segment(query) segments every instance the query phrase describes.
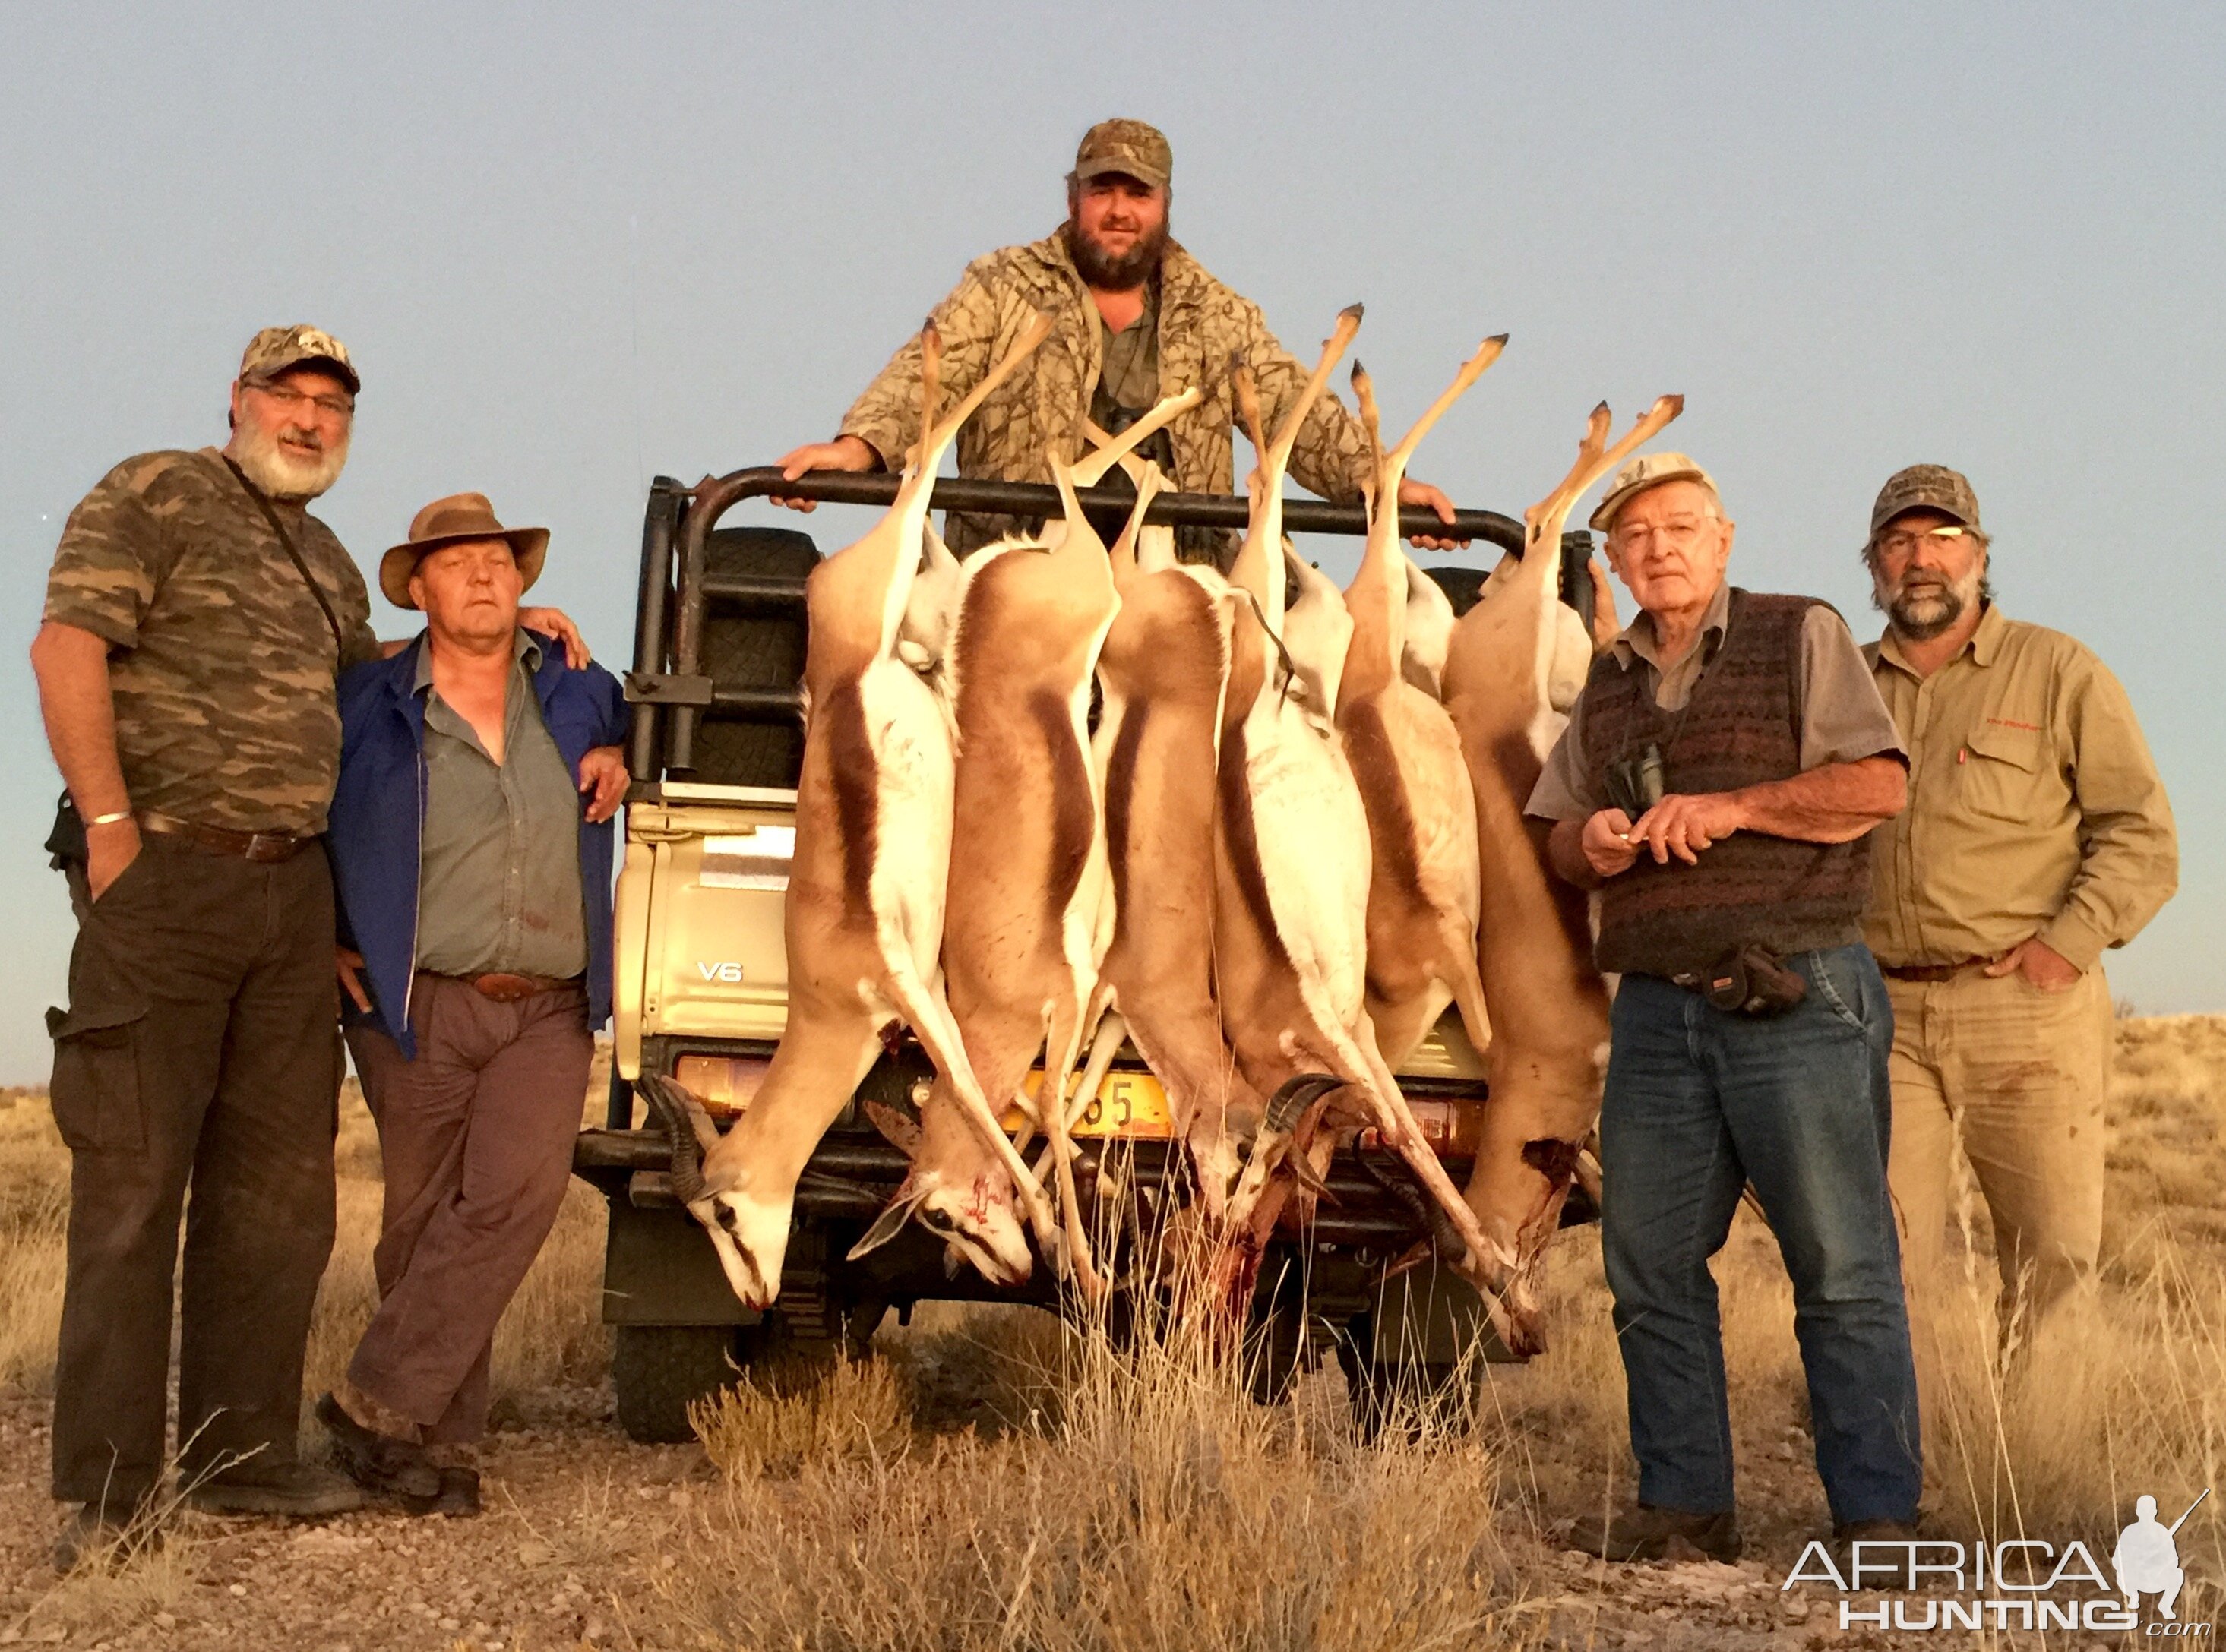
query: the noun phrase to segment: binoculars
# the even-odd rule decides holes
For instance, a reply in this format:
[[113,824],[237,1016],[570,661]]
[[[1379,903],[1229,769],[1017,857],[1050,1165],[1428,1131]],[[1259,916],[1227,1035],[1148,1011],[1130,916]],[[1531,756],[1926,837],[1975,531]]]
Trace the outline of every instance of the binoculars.
[[1659,745],[1650,741],[1639,753],[1612,760],[1606,767],[1605,778],[1609,804],[1635,823],[1665,795],[1664,766]]

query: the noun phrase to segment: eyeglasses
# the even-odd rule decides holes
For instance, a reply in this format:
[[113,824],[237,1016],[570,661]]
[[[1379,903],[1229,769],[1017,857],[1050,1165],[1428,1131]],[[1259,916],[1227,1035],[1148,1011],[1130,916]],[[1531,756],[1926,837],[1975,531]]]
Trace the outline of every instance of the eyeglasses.
[[1642,551],[1657,537],[1668,548],[1681,550],[1693,546],[1711,518],[1700,516],[1671,517],[1659,524],[1618,525],[1610,533],[1611,543],[1620,551]]
[[281,384],[257,382],[250,386],[290,411],[298,411],[304,403],[313,403],[319,411],[335,418],[352,417],[354,403],[352,398],[336,395],[312,395]]
[[1876,550],[1882,556],[1899,559],[1913,555],[1920,545],[1930,542],[1942,547],[1965,536],[1968,529],[1959,524],[1944,524],[1920,531],[1905,531],[1886,534],[1873,540]]

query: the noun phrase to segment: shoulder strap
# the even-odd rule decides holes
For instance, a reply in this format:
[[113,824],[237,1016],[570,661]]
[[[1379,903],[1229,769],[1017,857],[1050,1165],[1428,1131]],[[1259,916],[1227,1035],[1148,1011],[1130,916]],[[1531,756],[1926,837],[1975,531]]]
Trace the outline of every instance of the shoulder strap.
[[302,556],[267,497],[252,485],[239,466],[227,454],[221,454],[225,464],[256,505],[315,600],[331,631],[335,644],[336,664],[346,657],[346,645],[341,627],[332,606]]

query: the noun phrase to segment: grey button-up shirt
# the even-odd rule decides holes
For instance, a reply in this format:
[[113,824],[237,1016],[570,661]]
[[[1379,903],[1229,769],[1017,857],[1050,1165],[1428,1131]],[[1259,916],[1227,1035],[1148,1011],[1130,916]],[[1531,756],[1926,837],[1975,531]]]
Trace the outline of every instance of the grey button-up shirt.
[[542,716],[531,676],[540,664],[540,646],[521,629],[515,635],[515,663],[506,691],[503,762],[497,765],[468,721],[443,701],[433,685],[430,642],[420,651],[415,691],[424,697],[424,747],[428,789],[421,849],[417,968],[442,975],[468,975],[496,971],[562,978],[581,975],[588,962],[579,842],[582,804],[575,782]]

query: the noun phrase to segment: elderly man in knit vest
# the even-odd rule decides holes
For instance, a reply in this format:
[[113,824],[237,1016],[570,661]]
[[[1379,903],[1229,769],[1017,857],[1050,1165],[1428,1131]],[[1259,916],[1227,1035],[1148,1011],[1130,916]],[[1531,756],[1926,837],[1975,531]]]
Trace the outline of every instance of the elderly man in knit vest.
[[1616,1560],[1699,1553],[1728,1560],[1739,1551],[1718,1301],[1708,1261],[1725,1242],[1744,1185],[1754,1186],[1792,1280],[1820,1472],[1839,1540],[1903,1537],[1913,1531],[1921,1487],[1915,1382],[1886,1174],[1892,1010],[1860,925],[1871,886],[1865,837],[1905,806],[1906,757],[1846,623],[1821,600],[1750,593],[1725,584],[1733,532],[1708,473],[1682,454],[1637,459],[1616,476],[1591,525],[1606,531],[1608,560],[1643,611],[1596,664],[1527,808],[1552,823],[1549,852],[1560,876],[1600,893],[1599,966],[1620,974],[1601,1119],[1604,1257],[1626,1377],[1638,1507],[1580,1530],[1576,1545]]

